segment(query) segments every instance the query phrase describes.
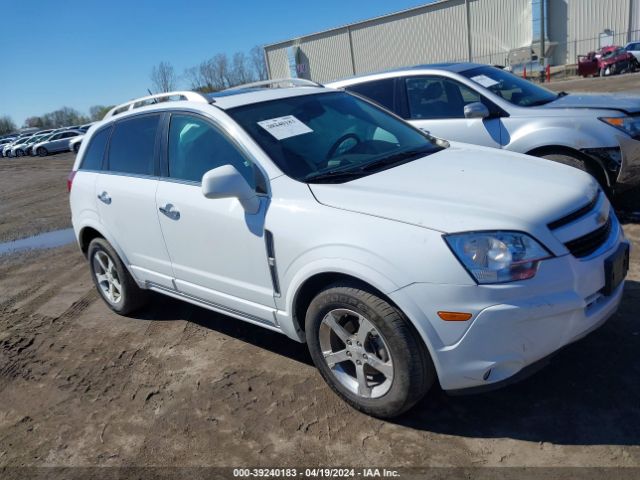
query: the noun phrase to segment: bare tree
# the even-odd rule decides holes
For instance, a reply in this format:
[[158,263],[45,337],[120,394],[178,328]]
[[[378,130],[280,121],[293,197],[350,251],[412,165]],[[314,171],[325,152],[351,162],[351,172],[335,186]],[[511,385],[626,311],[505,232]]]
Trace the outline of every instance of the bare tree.
[[261,47],[256,45],[251,49],[250,54],[251,63],[256,77],[260,80],[264,80],[268,79],[268,74],[264,54],[264,49]]
[[16,126],[12,119],[10,117],[6,116],[2,116],[1,118],[0,116],[0,134],[4,134],[13,132],[16,130]]
[[175,90],[177,82],[175,71],[173,66],[167,62],[160,62],[158,65],[153,67],[150,77],[154,88],[158,92],[169,92]]
[[231,84],[230,79],[229,63],[228,56],[222,53],[218,53],[208,62],[211,72],[214,88],[218,89],[223,89]]
[[96,106],[91,106],[89,110],[90,117],[92,121],[99,121],[103,119],[105,114],[114,106],[112,106],[94,105]]
[[236,52],[232,58],[232,63],[229,75],[230,79],[230,86],[238,85],[248,83],[254,81],[255,78],[245,52]]

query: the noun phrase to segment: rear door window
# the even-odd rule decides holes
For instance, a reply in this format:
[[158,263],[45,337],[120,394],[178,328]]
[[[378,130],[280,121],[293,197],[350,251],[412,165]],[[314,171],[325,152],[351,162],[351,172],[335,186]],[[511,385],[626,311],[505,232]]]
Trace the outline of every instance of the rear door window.
[[134,117],[116,122],[109,145],[108,156],[108,171],[138,175],[155,175],[155,157],[156,137],[160,118],[159,114]]
[[85,153],[80,169],[83,170],[102,170],[103,159],[105,150],[111,129],[110,127],[101,130],[93,135]]
[[390,110],[394,111],[394,78],[385,79],[367,82],[355,85],[347,86],[346,90],[354,92],[370,99]]

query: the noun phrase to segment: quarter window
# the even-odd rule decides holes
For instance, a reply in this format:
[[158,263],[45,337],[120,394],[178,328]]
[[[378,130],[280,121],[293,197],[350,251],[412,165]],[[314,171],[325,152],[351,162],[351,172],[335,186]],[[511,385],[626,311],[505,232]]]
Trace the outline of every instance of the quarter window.
[[412,119],[441,119],[464,118],[464,106],[470,103],[482,102],[482,96],[473,90],[453,80],[439,77],[411,77],[406,79],[406,86],[410,117]]
[[235,167],[243,176],[252,188],[256,189],[256,170],[254,166],[222,132],[205,120],[191,115],[175,114],[171,116],[168,145],[168,173],[170,178],[196,182],[201,182],[204,173],[212,169],[229,164]]
[[116,122],[109,146],[108,163],[110,171],[142,175],[153,175],[155,170],[154,154],[157,131],[160,115],[145,115]]
[[103,161],[104,154],[111,128],[106,128],[93,135],[85,153],[80,169],[87,170],[101,170]]

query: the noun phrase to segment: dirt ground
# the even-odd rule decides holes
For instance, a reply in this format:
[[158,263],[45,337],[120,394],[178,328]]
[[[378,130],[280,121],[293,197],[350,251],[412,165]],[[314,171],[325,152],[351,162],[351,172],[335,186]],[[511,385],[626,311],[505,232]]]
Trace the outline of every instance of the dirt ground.
[[[370,466],[388,467],[457,466],[640,466],[640,253],[640,224],[627,224],[624,231],[634,244],[631,269],[621,309],[604,327],[559,353],[549,366],[525,381],[493,393],[453,398],[436,389],[413,410],[393,422],[374,419],[351,410],[329,390],[311,363],[305,347],[275,333],[165,297],[154,296],[151,306],[132,318],[116,316],[103,304],[91,283],[86,262],[75,246],[0,256],[0,471],[3,466]],[[0,160],[0,241],[69,226],[65,179],[74,159],[68,154],[44,159]]]

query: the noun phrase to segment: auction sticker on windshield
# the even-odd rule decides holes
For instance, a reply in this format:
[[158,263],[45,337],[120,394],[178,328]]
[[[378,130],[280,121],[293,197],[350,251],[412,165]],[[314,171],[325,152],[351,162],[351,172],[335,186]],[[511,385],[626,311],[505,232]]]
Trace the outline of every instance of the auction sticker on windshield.
[[494,80],[489,77],[485,75],[476,75],[478,76],[471,77],[471,80],[487,88],[488,88],[499,83],[498,81]]
[[291,114],[286,116],[279,117],[258,122],[256,122],[278,140],[280,140],[312,132],[314,131]]

